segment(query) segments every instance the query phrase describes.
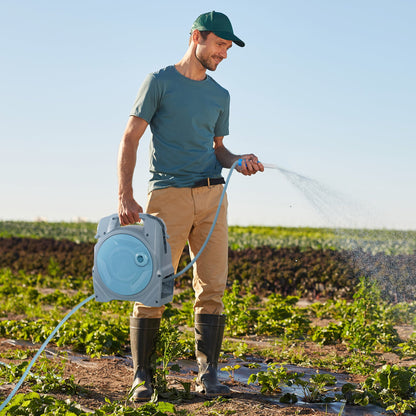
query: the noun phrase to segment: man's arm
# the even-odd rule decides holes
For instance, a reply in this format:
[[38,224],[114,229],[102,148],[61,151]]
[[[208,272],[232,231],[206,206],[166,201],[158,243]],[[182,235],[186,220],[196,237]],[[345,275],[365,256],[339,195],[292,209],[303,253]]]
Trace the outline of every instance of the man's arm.
[[136,163],[137,153],[139,142],[147,127],[148,123],[142,118],[131,116],[128,121],[124,134],[120,143],[118,157],[119,205],[118,212],[121,225],[133,224],[139,221],[139,213],[143,212],[142,208],[135,200],[133,196],[133,175]]
[[224,136],[218,136],[214,138],[214,149],[217,159],[224,168],[230,168],[235,161],[239,159],[243,159],[243,162],[241,166],[237,166],[235,169],[244,175],[251,175],[256,173],[259,171],[264,171],[263,165],[259,162],[257,157],[253,154],[236,155],[232,153],[224,146],[223,141]]

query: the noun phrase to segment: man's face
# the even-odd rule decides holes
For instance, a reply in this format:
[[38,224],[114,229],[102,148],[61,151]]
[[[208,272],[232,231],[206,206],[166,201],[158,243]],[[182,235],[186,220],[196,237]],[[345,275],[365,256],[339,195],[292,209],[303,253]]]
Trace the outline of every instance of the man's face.
[[204,40],[200,34],[198,42],[195,52],[195,56],[202,66],[208,70],[215,71],[218,65],[222,60],[227,58],[227,53],[228,49],[232,47],[232,41],[223,39],[217,36],[212,32],[208,34],[206,39]]

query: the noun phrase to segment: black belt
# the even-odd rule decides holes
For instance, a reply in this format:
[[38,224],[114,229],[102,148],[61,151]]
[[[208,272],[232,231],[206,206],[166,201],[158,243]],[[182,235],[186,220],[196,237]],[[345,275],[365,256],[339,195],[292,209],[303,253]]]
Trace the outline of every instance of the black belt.
[[225,184],[225,181],[223,177],[219,177],[221,178],[208,178],[201,180],[197,182],[192,185],[192,188],[196,188],[199,187],[216,185],[221,184]]

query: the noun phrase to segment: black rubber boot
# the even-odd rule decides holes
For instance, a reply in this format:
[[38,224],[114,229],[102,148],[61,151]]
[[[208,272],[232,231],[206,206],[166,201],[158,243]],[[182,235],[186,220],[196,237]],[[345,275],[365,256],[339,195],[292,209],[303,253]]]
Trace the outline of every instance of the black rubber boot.
[[[142,318],[130,317],[130,339],[132,356],[133,360],[134,378],[132,388],[134,391],[130,399],[132,401],[142,401],[149,400],[153,393],[153,381],[154,367],[152,361],[152,356],[155,351],[157,338],[160,325],[160,318]],[[138,385],[144,382],[144,385]]]
[[217,365],[223,337],[225,325],[225,315],[199,314],[195,314],[195,352],[198,365],[198,374],[196,382],[196,391],[204,394],[208,396],[230,395],[231,391],[227,386],[220,383],[217,377]]

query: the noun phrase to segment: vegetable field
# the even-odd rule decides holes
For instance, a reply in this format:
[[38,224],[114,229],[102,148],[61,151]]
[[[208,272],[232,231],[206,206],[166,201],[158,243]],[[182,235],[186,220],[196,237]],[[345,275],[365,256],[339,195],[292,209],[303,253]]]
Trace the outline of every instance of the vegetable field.
[[[388,410],[393,414],[416,413],[416,336],[413,331],[416,320],[416,232],[410,231],[317,229],[268,227],[229,227],[229,279],[224,301],[227,325],[221,360],[221,377],[233,391],[232,397],[209,399],[193,394],[193,383],[195,378],[191,278],[190,272],[177,280],[174,301],[166,307],[157,349],[156,395],[151,403],[133,405],[127,400],[133,374],[129,345],[129,317],[132,307],[131,302],[88,303],[65,323],[31,370],[21,388],[0,415],[228,415],[236,413],[250,415],[342,413],[344,409],[356,406],[369,414]],[[93,293],[91,272],[96,224],[56,223],[0,222],[0,404],[6,399],[40,346],[67,312]],[[185,249],[180,265],[190,262]]]

